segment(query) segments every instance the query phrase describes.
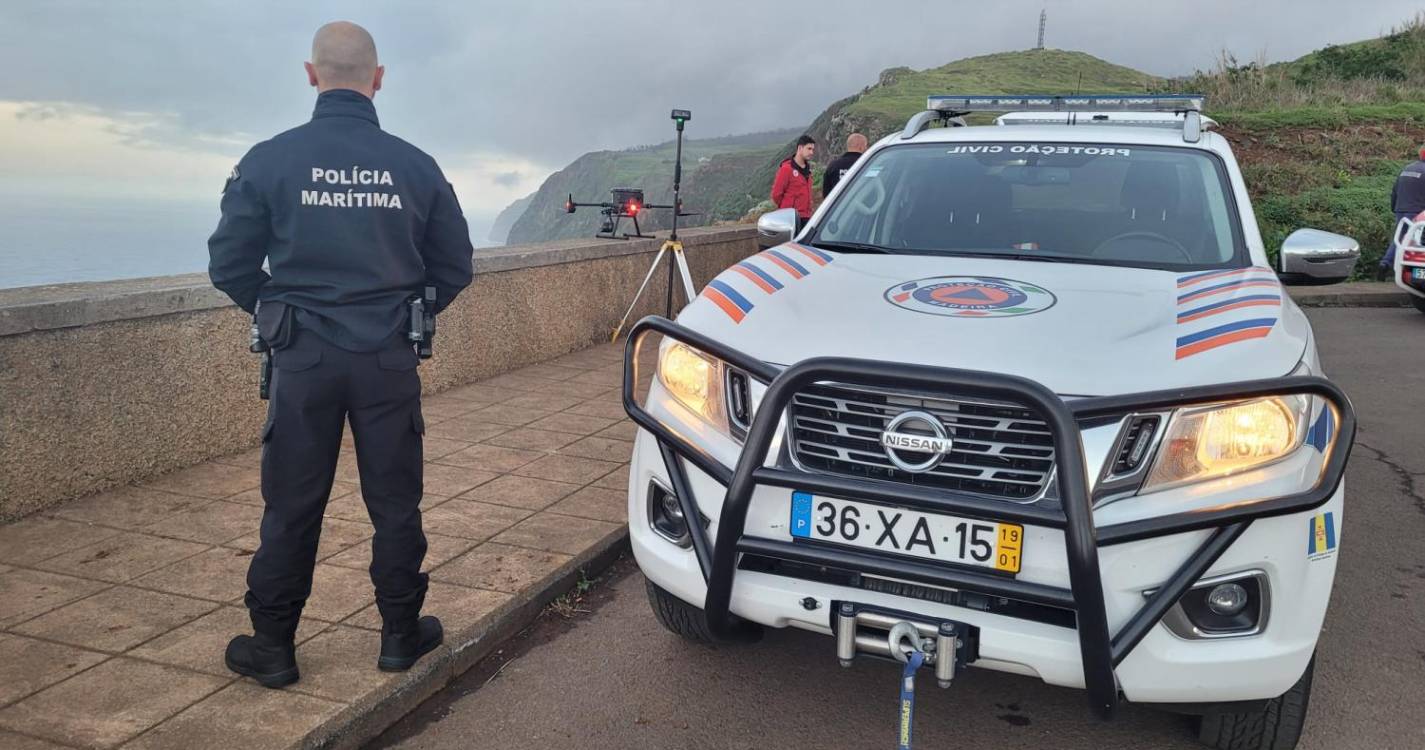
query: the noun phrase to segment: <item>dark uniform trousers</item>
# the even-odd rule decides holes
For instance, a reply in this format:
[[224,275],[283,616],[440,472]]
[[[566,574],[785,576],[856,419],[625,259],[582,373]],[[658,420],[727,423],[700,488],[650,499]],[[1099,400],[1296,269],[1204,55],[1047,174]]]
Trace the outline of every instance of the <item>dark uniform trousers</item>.
[[269,415],[263,434],[261,485],[265,506],[261,527],[261,544],[250,564],[246,601],[256,633],[289,642],[293,639],[303,606],[309,596],[324,511],[333,483],[345,422],[351,421],[362,495],[375,529],[370,570],[379,610],[387,627],[398,630],[415,626],[427,589],[427,576],[419,571],[427,549],[419,506],[423,489],[422,437],[424,430],[416,356],[409,343],[397,337],[376,352],[358,353],[336,347],[309,330],[298,329],[289,346],[274,352]]

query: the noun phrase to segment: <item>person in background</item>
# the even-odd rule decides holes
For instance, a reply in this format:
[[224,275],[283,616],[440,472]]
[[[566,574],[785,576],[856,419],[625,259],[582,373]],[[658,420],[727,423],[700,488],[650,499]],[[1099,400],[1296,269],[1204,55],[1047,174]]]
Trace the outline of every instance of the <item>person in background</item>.
[[812,175],[811,160],[815,155],[816,141],[810,135],[803,135],[798,138],[793,156],[782,162],[775,177],[770,196],[772,201],[778,209],[787,208],[795,208],[798,218],[797,226],[798,232],[812,214]]
[[868,148],[868,139],[863,134],[853,133],[847,138],[846,147],[846,152],[832,161],[827,167],[823,177],[822,188],[823,199],[830,194],[839,182]]
[[1392,228],[1392,238],[1380,265],[1379,278],[1388,278],[1392,271],[1396,246],[1396,230],[1402,218],[1412,219],[1425,209],[1425,146],[1418,153],[1419,159],[1406,167],[1399,173],[1391,193],[1391,206],[1395,219],[1395,224]]

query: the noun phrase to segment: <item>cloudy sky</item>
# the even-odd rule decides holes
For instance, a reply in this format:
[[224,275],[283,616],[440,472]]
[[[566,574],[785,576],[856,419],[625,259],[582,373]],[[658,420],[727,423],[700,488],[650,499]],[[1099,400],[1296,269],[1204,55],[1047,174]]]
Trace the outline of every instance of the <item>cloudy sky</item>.
[[[579,0],[372,2],[0,0],[0,203],[43,204],[48,211],[115,200],[203,206],[216,219],[216,195],[229,168],[250,144],[307,119],[314,95],[301,70],[316,26],[341,17],[372,30],[388,75],[376,102],[384,127],[434,154],[456,185],[478,240],[501,207],[537,188],[544,177],[585,151],[660,141],[670,136],[669,108],[691,108],[693,138],[806,124],[831,101],[861,89],[889,66],[932,67],[961,57],[1033,46],[1039,9],[1048,7],[1048,46],[1079,50],[1156,74],[1177,74],[1208,66],[1223,47],[1248,60],[1263,52],[1271,60],[1295,57],[1319,46],[1373,36],[1412,16],[1420,5],[1406,0],[1230,0],[1032,0],[946,0],[858,2]],[[9,240],[0,221],[0,254]]]

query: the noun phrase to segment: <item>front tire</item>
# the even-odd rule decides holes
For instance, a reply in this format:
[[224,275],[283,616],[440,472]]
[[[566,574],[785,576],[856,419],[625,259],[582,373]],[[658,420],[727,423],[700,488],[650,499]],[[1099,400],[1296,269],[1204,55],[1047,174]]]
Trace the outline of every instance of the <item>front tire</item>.
[[657,620],[664,628],[687,641],[702,644],[733,642],[750,642],[760,639],[761,629],[756,624],[739,620],[737,633],[733,639],[718,638],[710,629],[704,611],[645,579],[646,589],[650,606]]
[[1305,722],[1313,678],[1314,656],[1302,676],[1286,693],[1268,702],[1262,710],[1244,713],[1229,713],[1204,715],[1199,726],[1199,742],[1218,750],[1293,750],[1297,747]]

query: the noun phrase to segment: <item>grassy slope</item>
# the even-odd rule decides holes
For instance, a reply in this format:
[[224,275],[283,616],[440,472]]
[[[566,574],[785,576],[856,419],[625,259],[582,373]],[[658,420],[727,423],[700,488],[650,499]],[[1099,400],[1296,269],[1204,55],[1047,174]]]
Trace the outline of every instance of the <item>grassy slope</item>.
[[1234,147],[1255,206],[1261,233],[1274,262],[1281,241],[1294,229],[1310,226],[1350,236],[1361,242],[1362,254],[1356,277],[1369,277],[1387,246],[1394,221],[1388,197],[1400,167],[1414,159],[1425,132],[1425,28],[1417,19],[1381,38],[1317,50],[1296,60],[1268,65],[1237,65],[1229,58],[1213,73],[1203,73],[1175,83],[1181,87],[1202,90],[1227,110],[1212,112]]
[[1315,108],[1298,108],[1214,113],[1213,118],[1224,125],[1262,131],[1278,128],[1307,127],[1312,128],[1339,128],[1381,122],[1395,122],[1425,124],[1425,104],[1418,102],[1403,102],[1390,104],[1364,104]]
[[[1218,70],[1168,82],[1079,52],[1044,50],[1001,53],[962,60],[922,72],[900,67],[883,72],[878,83],[831,105],[806,130],[820,142],[817,170],[837,154],[847,134],[859,130],[875,140],[897,129],[923,106],[927,94],[953,92],[984,93],[1059,91],[1115,93],[1162,89],[1207,92],[1209,109],[1238,154],[1270,255],[1292,229],[1310,226],[1353,236],[1361,242],[1364,256],[1357,273],[1366,276],[1385,247],[1393,221],[1387,201],[1397,168],[1412,159],[1425,134],[1425,28],[1414,22],[1384,38],[1320,50],[1293,61],[1265,65],[1239,65],[1229,57]],[[651,202],[666,202],[671,172],[671,144],[650,150],[588,154],[550,179],[540,191],[545,204],[541,214],[532,206],[510,237],[514,243],[523,223],[543,238],[591,235],[597,220],[595,211],[568,216],[557,210],[568,191],[588,200],[602,199],[616,183],[644,187]],[[684,196],[688,209],[706,212],[698,221],[739,218],[765,198],[778,164],[791,152],[792,133],[777,139],[718,139],[729,143],[689,147]],[[711,156],[709,163],[693,168],[701,155]]]
[[[999,53],[959,60],[936,68],[916,72],[908,68],[894,68],[883,72],[876,84],[829,106],[807,130],[819,143],[816,167],[822,167],[841,152],[846,137],[855,131],[867,135],[873,142],[901,128],[912,115],[924,109],[927,95],[949,93],[1022,93],[1054,92],[1113,93],[1142,92],[1160,81],[1146,73],[1112,64],[1082,52],[1047,49]],[[778,164],[792,152],[794,138],[750,175],[736,196],[722,197],[723,214],[731,218],[752,208],[756,203],[767,198]]]
[[1256,210],[1260,232],[1274,262],[1278,246],[1292,230],[1304,227],[1320,228],[1353,237],[1361,243],[1362,257],[1357,276],[1369,276],[1387,245],[1395,217],[1390,213],[1389,195],[1400,168],[1418,148],[1425,119],[1425,103],[1388,105],[1363,105],[1325,109],[1296,109],[1223,114],[1221,132],[1232,142]]
[[[877,85],[832,105],[808,130],[822,143],[838,144],[855,129],[875,139],[900,127],[910,115],[923,108],[926,94],[949,92],[992,93],[1030,91],[1122,92],[1149,89],[1208,92],[1208,108],[1234,146],[1256,209],[1261,232],[1273,261],[1282,240],[1294,229],[1310,226],[1351,236],[1360,241],[1363,253],[1356,275],[1368,277],[1385,248],[1394,223],[1388,197],[1399,167],[1412,160],[1425,134],[1425,29],[1415,22],[1384,38],[1324,49],[1295,60],[1266,66],[1225,64],[1217,71],[1173,81],[1156,80],[1134,70],[1113,65],[1083,53],[1052,50],[995,54],[961,61],[919,73],[903,68],[886,71]],[[790,145],[751,176],[745,195],[765,195],[778,162],[790,151]],[[822,147],[820,157],[830,159],[839,149]]]
[[938,68],[915,72],[908,71],[892,77],[890,83],[873,87],[854,99],[845,109],[850,117],[870,115],[893,127],[903,124],[913,114],[924,109],[927,95],[947,93],[1021,93],[1053,92],[1116,93],[1144,91],[1155,79],[1145,73],[1107,62],[1082,52],[1047,49],[992,54],[959,60]]

